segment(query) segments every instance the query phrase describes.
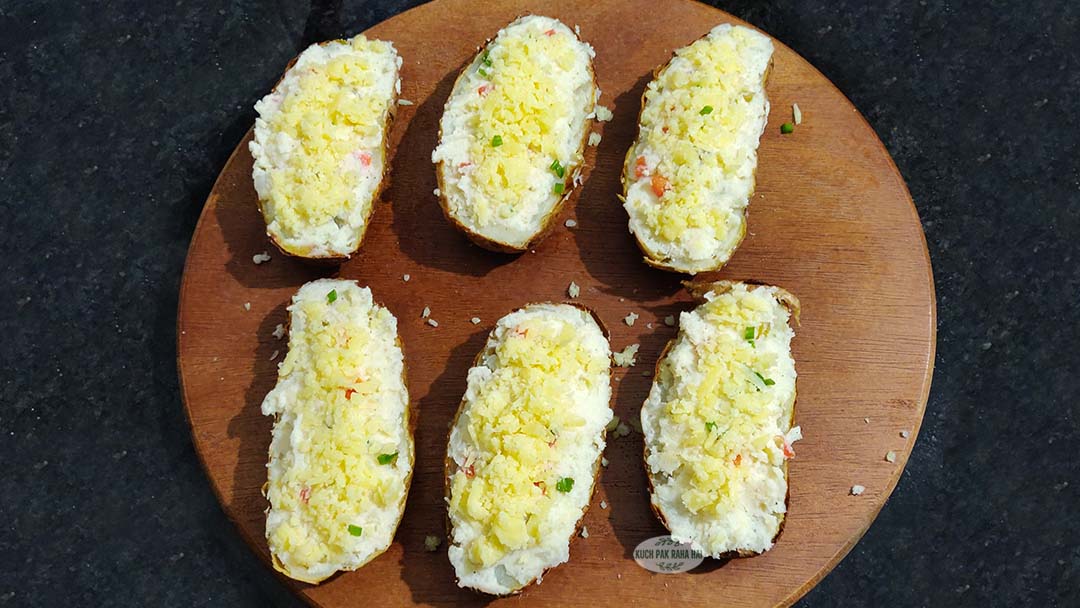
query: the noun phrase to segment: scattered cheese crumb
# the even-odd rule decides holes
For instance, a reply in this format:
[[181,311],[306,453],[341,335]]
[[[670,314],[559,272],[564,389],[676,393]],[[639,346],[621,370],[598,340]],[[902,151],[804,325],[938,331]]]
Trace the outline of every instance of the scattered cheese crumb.
[[253,255],[252,261],[257,265],[270,261],[271,257],[268,253],[264,251],[264,252]]
[[607,505],[606,501],[602,500],[601,499],[600,505],[601,509],[607,509]]
[[608,466],[610,461],[605,457],[602,456],[601,460],[601,464],[604,468]]
[[425,306],[425,307],[422,312],[422,318],[427,318],[429,317],[431,312],[430,308]]
[[415,105],[413,104],[415,103],[410,100],[402,98],[397,99],[397,104],[403,106],[408,106]]
[[283,337],[285,333],[285,329],[283,324],[277,324],[272,334],[274,338],[279,340]]
[[668,326],[675,326],[675,318],[673,315],[669,315],[664,318],[664,324]]
[[411,277],[411,275],[409,274],[404,274],[403,277],[403,281],[406,282],[410,281]]
[[895,463],[896,459],[896,455],[895,451],[888,451],[885,456],[885,460],[890,463]]
[[438,197],[439,196],[441,196],[441,192],[439,188],[435,188],[433,191],[433,194]]
[[651,323],[647,323],[646,326],[647,329],[653,329],[653,323],[649,322]]
[[620,367],[632,367],[636,362],[636,355],[641,345],[636,343],[627,346],[620,352],[613,353],[613,360],[616,365]]
[[624,437],[630,434],[631,428],[625,423],[620,421],[616,427],[614,432],[617,437]]
[[595,107],[595,111],[596,119],[600,122],[605,122],[610,121],[613,117],[613,113],[606,107],[602,105],[597,104]]
[[565,222],[565,226],[568,228],[572,228],[577,226],[577,222],[573,219],[567,219]]
[[572,281],[569,285],[567,291],[569,298],[577,298],[580,293],[580,288],[576,283]]
[[438,537],[433,535],[429,535],[425,537],[424,542],[425,551],[430,552],[435,552],[441,543],[441,539]]
[[576,35],[580,36],[580,29],[579,25],[575,24],[574,29]]
[[796,125],[800,125],[802,122],[802,113],[800,108],[798,104],[794,103],[792,106],[793,120]]
[[631,312],[624,318],[624,322],[629,326],[633,326],[639,316],[635,313]]
[[249,311],[251,310],[251,306],[250,302],[245,302],[243,306],[243,307],[245,311]]
[[271,361],[275,360],[278,356],[279,354],[279,350],[274,350],[269,359]]
[[438,323],[435,319],[428,318],[427,321],[428,324],[433,327],[438,327]]
[[474,317],[471,319],[471,323],[475,325],[479,324],[481,321],[482,320],[478,317]]
[[908,438],[910,434],[908,431],[904,430],[905,431],[900,431],[900,436],[903,438]]
[[865,487],[861,485],[855,485],[851,486],[850,493],[853,496],[857,496],[861,495],[865,491]]
[[589,534],[586,526],[583,525],[580,534],[582,538],[588,538]]
[[868,424],[870,423],[870,419],[868,417],[864,418],[864,424]]
[[591,132],[589,136],[588,141],[588,146],[598,146],[602,139],[601,134],[595,132]]

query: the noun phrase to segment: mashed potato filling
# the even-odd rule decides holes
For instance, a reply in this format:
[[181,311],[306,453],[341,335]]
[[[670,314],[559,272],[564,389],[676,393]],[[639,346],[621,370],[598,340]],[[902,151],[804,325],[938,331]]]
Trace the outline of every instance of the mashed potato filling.
[[444,111],[441,126],[441,142],[433,153],[433,162],[442,163],[441,189],[449,201],[451,214],[463,224],[492,239],[513,244],[521,243],[538,230],[537,222],[560,200],[581,163],[585,124],[598,94],[593,84],[591,65],[593,50],[561,22],[545,17],[526,16],[508,25],[463,72]]
[[383,175],[385,130],[398,86],[399,59],[391,43],[358,36],[350,40],[313,46],[303,52],[275,90],[256,104],[259,116],[251,149],[255,159],[254,178],[269,231],[284,249],[298,255],[348,254],[359,246],[371,207]]
[[285,573],[300,580],[319,581],[337,570],[357,568],[390,545],[402,510],[413,457],[412,441],[408,431],[408,397],[403,378],[403,355],[397,340],[396,320],[388,310],[373,303],[370,291],[350,281],[323,279],[302,286],[290,306],[289,352],[279,369],[279,382],[263,401],[262,413],[275,416],[266,493],[270,503],[265,534],[275,561]]
[[548,568],[568,560],[568,542],[591,496],[594,474],[604,445],[603,432],[612,415],[609,406],[610,352],[606,338],[588,313],[569,305],[531,305],[500,320],[478,365],[470,370],[462,410],[450,436],[449,456],[453,464],[449,484],[449,513],[453,529],[450,555],[461,584],[492,593],[505,593],[522,587]]
[[799,427],[792,428],[796,373],[789,346],[793,333],[788,323],[791,312],[780,302],[777,288],[749,286],[738,282],[722,293],[710,292],[701,307],[681,314],[679,335],[660,365],[657,379],[641,412],[646,444],[646,464],[654,486],[652,501],[663,514],[675,539],[689,543],[715,557],[732,551],[759,552],[770,549],[786,511],[786,460],[795,454],[790,444],[802,437]]
[[753,189],[759,138],[765,126],[769,109],[763,84],[773,48],[769,38],[748,28],[723,24],[690,45],[676,51],[674,58],[646,88],[638,138],[628,153],[624,169],[625,207],[630,217],[630,228],[651,258],[677,270],[693,272],[716,268],[728,260],[745,232],[744,212]]

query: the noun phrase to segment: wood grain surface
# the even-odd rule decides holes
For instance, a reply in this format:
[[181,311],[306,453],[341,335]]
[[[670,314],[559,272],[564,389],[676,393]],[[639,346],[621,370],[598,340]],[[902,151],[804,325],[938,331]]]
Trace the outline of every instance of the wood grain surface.
[[[930,385],[935,344],[935,302],[931,269],[921,226],[907,189],[886,151],[859,113],[826,78],[778,40],[768,90],[772,108],[760,149],[757,191],[750,206],[748,236],[725,269],[700,278],[754,279],[782,286],[800,297],[804,311],[794,344],[799,394],[796,416],[805,436],[790,467],[790,513],[776,548],[762,556],[723,563],[708,561],[688,574],[654,574],[634,564],[631,552],[640,541],[666,532],[649,511],[640,434],[611,439],[595,498],[585,520],[590,536],[573,541],[570,560],[518,597],[496,600],[457,588],[444,550],[424,552],[425,535],[445,536],[441,473],[447,429],[465,387],[466,371],[496,318],[529,301],[564,300],[571,280],[582,286],[578,301],[593,308],[611,330],[613,349],[640,342],[638,366],[615,373],[613,407],[621,418],[636,419],[651,382],[648,376],[663,346],[676,332],[661,320],[691,306],[677,276],[644,265],[617,198],[623,155],[633,140],[641,94],[655,66],[717,24],[739,20],[694,2],[603,1],[530,3],[519,1],[437,0],[380,23],[367,34],[393,41],[404,60],[401,96],[416,104],[401,107],[391,132],[391,180],[359,254],[340,267],[314,266],[277,254],[267,241],[251,180],[250,131],[230,158],[205,205],[188,253],[178,312],[178,369],[195,445],[226,514],[269,568],[262,494],[272,421],[259,413],[260,402],[273,385],[287,343],[272,336],[294,291],[307,280],[335,275],[358,280],[397,316],[408,362],[410,396],[419,413],[416,471],[403,522],[389,551],[359,571],[342,574],[316,586],[286,581],[304,599],[317,606],[493,605],[662,605],[778,606],[791,604],[826,574],[865,532],[895,485],[917,435]],[[596,125],[603,141],[586,150],[585,184],[571,197],[551,235],[530,252],[518,256],[490,253],[471,244],[443,218],[434,195],[435,173],[430,160],[441,112],[457,73],[484,41],[516,16],[532,11],[560,18],[595,47],[597,80],[614,120]],[[805,119],[792,135],[780,135],[779,124],[791,120],[791,103],[799,103]],[[420,316],[426,305],[440,326],[431,328]],[[274,258],[255,266],[252,256],[267,250]],[[632,327],[621,321],[630,311],[642,315]],[[853,483],[867,487],[863,496],[848,495]]]

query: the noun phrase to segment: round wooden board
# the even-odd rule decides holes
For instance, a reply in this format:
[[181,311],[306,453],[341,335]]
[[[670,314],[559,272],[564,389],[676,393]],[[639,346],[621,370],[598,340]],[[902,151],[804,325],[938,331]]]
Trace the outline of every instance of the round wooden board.
[[[640,541],[665,532],[649,510],[639,434],[610,440],[598,489],[585,520],[590,537],[574,539],[570,560],[516,598],[492,600],[457,587],[444,550],[424,552],[425,535],[445,536],[441,477],[447,428],[464,391],[466,371],[497,318],[528,301],[564,300],[571,280],[582,286],[578,301],[593,308],[611,329],[613,349],[640,342],[637,367],[615,371],[613,407],[619,417],[636,420],[658,353],[675,332],[661,320],[691,306],[678,277],[643,265],[617,197],[623,155],[634,136],[640,96],[655,67],[666,62],[672,52],[723,22],[741,23],[730,15],[694,2],[617,1],[528,3],[523,1],[437,0],[380,23],[368,35],[393,41],[404,60],[401,95],[416,105],[401,107],[391,133],[391,184],[382,198],[360,253],[339,269],[307,265],[276,253],[267,243],[252,184],[248,133],[224,168],[206,204],[190,246],[178,311],[178,367],[196,448],[225,511],[269,568],[262,495],[271,423],[259,410],[287,344],[272,335],[294,290],[308,280],[337,273],[367,286],[398,318],[410,374],[409,389],[419,415],[416,470],[404,518],[390,550],[360,570],[340,575],[317,586],[287,581],[303,598],[318,606],[447,604],[656,605],[677,599],[689,605],[770,606],[790,605],[826,574],[865,532],[895,485],[915,440],[928,396],[935,345],[935,301],[930,263],[918,216],[900,175],[873,131],[845,97],[818,71],[778,41],[767,91],[773,108],[760,147],[757,192],[751,201],[748,236],[726,269],[701,278],[754,279],[785,287],[802,299],[803,311],[793,348],[799,375],[796,420],[806,435],[790,468],[790,511],[776,548],[759,557],[703,565],[688,574],[658,575],[636,566],[631,553]],[[585,183],[570,199],[551,235],[532,252],[512,257],[473,247],[444,220],[434,196],[435,174],[430,160],[441,112],[458,72],[480,44],[513,18],[532,9],[576,25],[596,50],[595,71],[613,121],[596,125],[604,140],[586,151]],[[790,120],[793,101],[801,106],[805,122],[791,135],[781,136],[778,125]],[[273,261],[255,266],[252,255],[271,250]],[[432,328],[420,318],[425,305],[440,325]],[[630,311],[641,315],[631,328],[621,321]],[[853,483],[867,487],[863,496],[848,495]],[[898,454],[895,464],[883,459],[890,449]]]

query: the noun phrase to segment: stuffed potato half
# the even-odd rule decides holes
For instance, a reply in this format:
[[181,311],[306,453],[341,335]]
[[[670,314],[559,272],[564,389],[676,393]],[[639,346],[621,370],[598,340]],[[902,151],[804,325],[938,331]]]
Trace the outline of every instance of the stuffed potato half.
[[441,117],[439,142],[431,157],[436,166],[439,202],[448,220],[478,245],[498,252],[522,252],[540,240],[550,226],[564,201],[579,180],[584,148],[599,95],[592,66],[593,49],[560,21],[546,17],[527,14],[506,26],[475,56],[458,77]]
[[569,560],[569,546],[590,503],[605,442],[605,428],[612,417],[610,406],[610,349],[604,332],[589,310],[565,304],[531,304],[500,319],[468,373],[467,389],[450,431],[446,464],[446,495],[450,533],[448,554],[460,586],[495,595],[515,593],[542,577],[544,571]]
[[770,109],[764,88],[774,46],[768,37],[749,28],[722,24],[691,44],[676,51],[670,62],[658,70],[643,94],[638,136],[626,155],[623,173],[623,204],[629,216],[629,227],[650,265],[689,274],[718,269],[728,261],[746,233],[746,210],[754,188],[758,146]]
[[310,46],[294,60],[272,92],[256,103],[257,117],[253,141],[248,145],[254,160],[252,176],[269,239],[284,253],[303,258],[345,260],[360,248],[376,201],[384,185],[388,165],[386,155],[387,137],[400,89],[399,70],[402,62],[391,43],[358,36],[348,40],[336,40]]
[[781,531],[787,507],[787,460],[795,455],[791,444],[801,438],[801,428],[793,426],[796,372],[789,344],[794,334],[788,322],[799,315],[798,299],[779,287],[721,281],[690,286],[693,293],[704,301],[698,307],[680,315],[678,336],[668,344],[658,363],[653,385],[640,413],[645,442],[645,457],[652,507],[677,542],[691,542],[694,548],[713,558],[754,555],[770,549]]
[[413,426],[405,376],[405,367],[395,316],[373,301],[370,290],[347,280],[319,279],[301,287],[288,307],[290,318],[288,354],[280,365],[277,384],[263,400],[262,414],[274,417],[265,492],[270,504],[266,518],[266,536],[275,568],[289,577],[316,584],[340,570],[356,570],[388,548],[403,513],[414,464]]

